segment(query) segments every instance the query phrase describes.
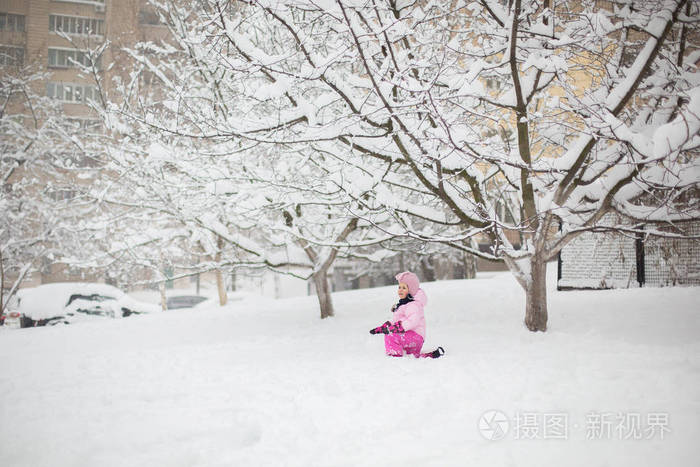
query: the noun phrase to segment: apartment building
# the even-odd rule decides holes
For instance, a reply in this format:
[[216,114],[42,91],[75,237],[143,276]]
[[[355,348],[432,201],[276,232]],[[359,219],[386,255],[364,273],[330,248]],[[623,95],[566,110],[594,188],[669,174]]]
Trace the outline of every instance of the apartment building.
[[50,72],[50,77],[42,91],[50,97],[62,102],[65,114],[82,127],[97,125],[86,102],[95,94],[94,82],[88,78],[80,77],[76,64],[86,61],[85,51],[109,40],[110,45],[101,58],[99,66],[106,69],[108,64],[114,64],[113,68],[103,76],[108,86],[114,73],[128,72],[129,62],[120,49],[141,40],[163,37],[163,29],[146,4],[146,0],[0,0],[0,71],[12,67],[31,65]]
[[[146,0],[0,0],[0,79],[24,73],[28,70],[46,72],[47,79],[34,84],[34,92],[56,100],[69,122],[74,123],[74,132],[100,131],[101,124],[88,104],[89,99],[98,97],[94,79],[82,75],[76,64],[87,62],[86,50],[94,49],[108,41],[108,46],[98,62],[99,73],[108,93],[114,74],[127,74],[132,66],[122,48],[140,41],[164,37],[167,33],[166,28],[158,25],[158,18],[148,6]],[[102,279],[73,271],[48,259],[38,259],[42,265],[40,274],[33,274],[23,285],[66,280],[98,280]],[[21,104],[14,105],[10,102],[9,113],[21,111]]]

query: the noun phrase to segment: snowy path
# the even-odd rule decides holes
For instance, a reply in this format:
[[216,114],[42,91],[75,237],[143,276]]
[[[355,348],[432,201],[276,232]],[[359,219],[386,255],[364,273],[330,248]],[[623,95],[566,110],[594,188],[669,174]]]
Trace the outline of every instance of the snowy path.
[[[531,334],[522,326],[523,296],[508,273],[480,279],[426,284],[428,333],[427,348],[443,345],[449,353],[440,360],[384,358],[381,336],[370,336],[367,330],[385,320],[396,293],[393,287],[334,294],[337,318],[321,321],[313,298],[233,303],[224,310],[178,311],[119,320],[29,330],[0,330],[0,353],[3,357],[0,387],[0,465],[7,466],[423,466],[583,466],[696,465],[700,432],[700,288],[577,292],[550,292],[550,330],[545,334]],[[490,410],[501,410],[509,419],[509,430],[501,441],[487,441],[477,428],[481,415]],[[658,424],[650,439],[619,439],[634,434],[634,420],[639,418],[641,432]],[[544,423],[565,418],[565,432]],[[593,423],[597,418],[611,421],[596,432]],[[614,419],[618,412],[628,419],[622,424]]]

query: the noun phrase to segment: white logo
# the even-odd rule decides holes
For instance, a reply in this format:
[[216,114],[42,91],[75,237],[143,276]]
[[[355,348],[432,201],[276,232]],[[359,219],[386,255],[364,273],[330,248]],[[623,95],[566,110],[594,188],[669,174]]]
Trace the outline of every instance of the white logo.
[[497,441],[503,439],[509,430],[509,420],[506,414],[498,410],[490,410],[481,415],[478,424],[478,429],[484,439],[491,441]]

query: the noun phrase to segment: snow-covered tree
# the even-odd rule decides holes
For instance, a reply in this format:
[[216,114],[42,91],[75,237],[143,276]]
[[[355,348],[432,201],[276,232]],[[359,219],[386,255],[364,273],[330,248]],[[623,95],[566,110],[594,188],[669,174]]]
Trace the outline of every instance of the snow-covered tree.
[[[369,236],[368,224],[349,214],[343,201],[336,200],[342,193],[337,187],[309,174],[310,167],[301,164],[295,167],[282,160],[272,165],[259,163],[262,158],[279,157],[273,153],[257,154],[253,149],[243,152],[231,148],[229,141],[203,143],[190,138],[164,134],[150,123],[144,128],[134,112],[120,111],[105,114],[106,122],[120,129],[121,136],[107,148],[108,162],[103,180],[93,186],[92,197],[104,205],[104,218],[121,219],[119,234],[110,241],[103,259],[109,261],[116,258],[156,270],[163,257],[169,266],[188,274],[216,271],[220,279],[225,272],[241,269],[266,269],[313,280],[319,300],[322,317],[333,316],[328,274],[336,258],[362,254],[362,249],[379,243],[381,239]],[[146,215],[148,222],[128,222],[124,220]],[[221,304],[226,303],[222,280],[219,284]]]
[[84,214],[84,207],[79,196],[82,182],[76,175],[86,162],[76,140],[70,137],[75,130],[74,124],[64,116],[60,105],[43,95],[47,75],[29,66],[22,68],[4,68],[0,82],[0,176],[2,183],[0,194],[0,302],[0,311],[4,310],[21,283],[30,275],[40,271],[52,262],[58,261],[67,248],[75,247],[74,219]]
[[[190,272],[230,271],[242,268],[263,268],[312,280],[319,299],[322,318],[334,315],[329,275],[336,258],[354,256],[372,260],[382,256],[380,243],[390,237],[369,227],[389,219],[384,213],[373,214],[358,202],[348,203],[347,195],[336,182],[329,181],[332,174],[340,173],[343,161],[331,155],[317,154],[312,147],[265,145],[232,135],[215,135],[202,126],[226,119],[236,112],[236,102],[222,94],[221,73],[229,73],[214,61],[203,63],[198,54],[201,50],[191,47],[186,21],[198,6],[184,2],[185,8],[163,9],[163,23],[171,28],[171,40],[165,44],[143,43],[128,50],[135,64],[131,75],[117,77],[112,96],[102,85],[101,102],[96,106],[111,137],[99,142],[107,161],[103,180],[93,186],[92,198],[118,212],[152,212],[152,220],[146,229],[121,231],[117,242],[107,249],[109,257],[138,258],[144,263],[158,263],[147,252],[157,253],[160,242],[179,228],[190,233],[189,250],[198,252],[199,264],[189,265]],[[191,114],[207,117],[202,122],[192,119]],[[115,215],[107,208],[104,213],[108,217]]]
[[[545,1],[524,0],[431,2],[387,0],[330,2],[262,0],[247,2],[203,0],[190,10],[176,2],[156,2],[177,26],[191,65],[170,77],[169,89],[181,90],[171,107],[182,130],[194,138],[236,138],[248,143],[291,149],[303,148],[310,164],[323,165],[329,160],[339,161],[340,171],[330,178],[356,204],[372,214],[383,210],[397,221],[386,233],[441,243],[506,263],[526,293],[525,325],[534,332],[547,330],[546,265],[569,242],[582,232],[600,229],[604,214],[615,210],[641,222],[697,218],[697,156],[700,98],[697,64],[698,4],[689,0]],[[474,250],[469,240],[478,237],[490,240],[492,252]],[[189,88],[192,77],[206,70],[209,87]],[[630,229],[606,224],[605,229]]]

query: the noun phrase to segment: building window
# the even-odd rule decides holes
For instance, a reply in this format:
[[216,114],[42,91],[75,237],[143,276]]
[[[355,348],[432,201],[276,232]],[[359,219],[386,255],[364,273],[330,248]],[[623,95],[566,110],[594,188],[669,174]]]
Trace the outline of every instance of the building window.
[[98,89],[94,86],[82,84],[55,82],[47,82],[47,96],[53,99],[69,103],[83,103],[87,104],[89,100],[97,98],[98,94]]
[[144,25],[160,25],[161,23],[160,19],[156,11],[153,7],[147,6],[143,6],[139,11],[139,24]]
[[4,13],[0,13],[0,31],[12,31],[25,32],[25,15],[20,15]]
[[60,15],[50,15],[49,20],[49,31],[56,32],[62,32],[67,34],[90,35],[104,35],[104,20],[92,18],[64,16]]
[[[90,66],[90,60],[88,55],[83,51],[71,49],[48,48],[48,63],[49,67],[62,68],[77,68],[79,64],[85,66]],[[101,61],[99,57],[97,63],[95,64],[98,69],[101,69]]]
[[77,197],[77,191],[73,190],[65,189],[55,189],[57,190],[48,191],[47,193],[48,197],[54,201],[69,201]]
[[0,45],[0,66],[22,66],[24,63],[24,48],[20,47]]
[[97,132],[101,129],[102,124],[101,120],[97,119],[77,118],[69,118],[68,121],[75,129],[87,132]]

